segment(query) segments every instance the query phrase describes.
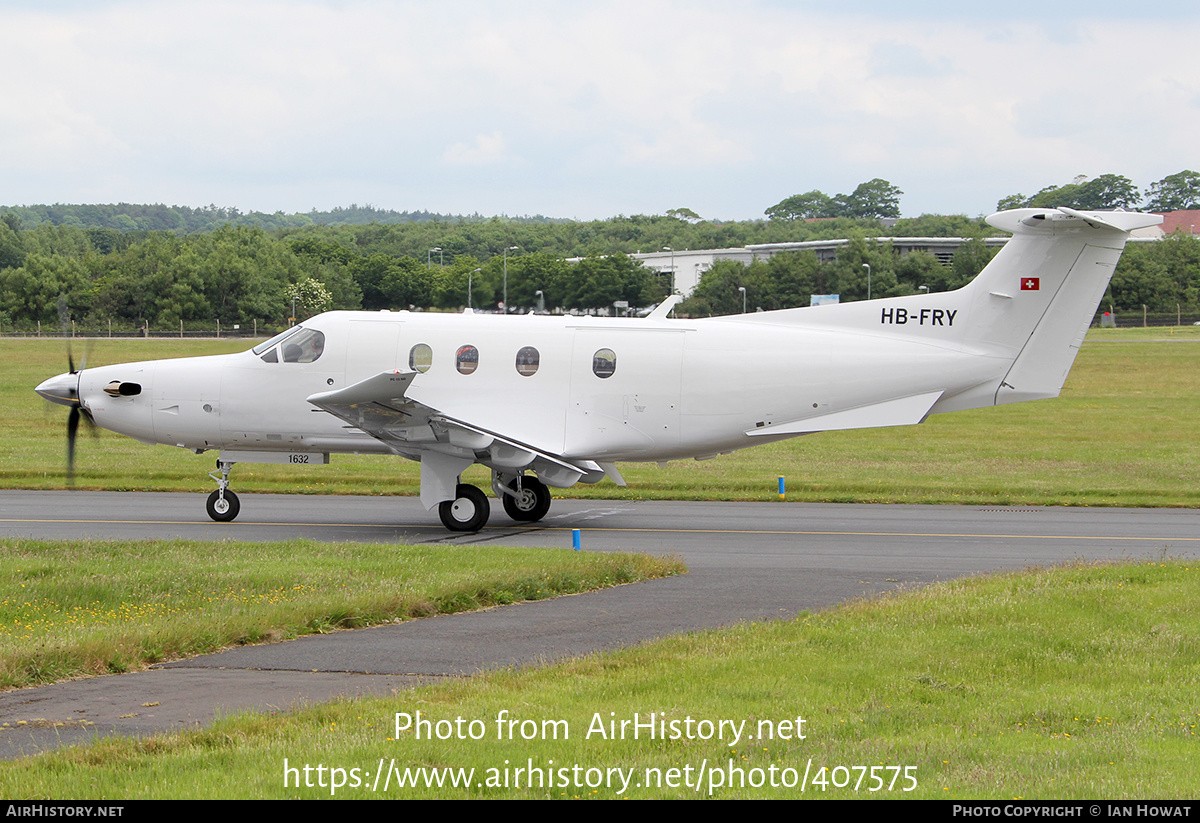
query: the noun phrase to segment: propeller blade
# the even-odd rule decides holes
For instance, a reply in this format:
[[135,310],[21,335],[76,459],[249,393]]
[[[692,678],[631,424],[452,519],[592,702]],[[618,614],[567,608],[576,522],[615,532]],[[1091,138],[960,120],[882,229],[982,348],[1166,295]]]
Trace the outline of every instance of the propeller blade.
[[67,481],[69,485],[74,485],[74,464],[75,446],[80,418],[81,414],[79,405],[73,405],[69,414],[67,429]]

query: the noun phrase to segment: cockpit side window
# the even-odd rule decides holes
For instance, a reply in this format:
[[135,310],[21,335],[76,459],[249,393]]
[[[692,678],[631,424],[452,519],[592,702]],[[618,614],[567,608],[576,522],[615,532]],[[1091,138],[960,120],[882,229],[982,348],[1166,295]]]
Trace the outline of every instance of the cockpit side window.
[[324,351],[325,334],[315,329],[306,329],[301,333],[287,339],[283,344],[282,350],[284,362],[312,363],[319,359]]
[[274,363],[282,361],[286,363],[310,363],[319,359],[324,352],[325,333],[312,329],[297,326],[256,347],[252,351],[260,355],[263,362]]

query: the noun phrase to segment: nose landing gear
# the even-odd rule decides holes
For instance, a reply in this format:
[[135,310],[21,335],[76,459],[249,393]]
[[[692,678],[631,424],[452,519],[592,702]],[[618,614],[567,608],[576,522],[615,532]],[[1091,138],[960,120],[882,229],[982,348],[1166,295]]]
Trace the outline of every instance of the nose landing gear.
[[217,460],[217,471],[210,473],[210,477],[218,483],[218,489],[210,494],[206,503],[206,510],[211,519],[218,522],[229,522],[235,519],[240,511],[240,502],[236,494],[228,489],[230,473],[234,463]]

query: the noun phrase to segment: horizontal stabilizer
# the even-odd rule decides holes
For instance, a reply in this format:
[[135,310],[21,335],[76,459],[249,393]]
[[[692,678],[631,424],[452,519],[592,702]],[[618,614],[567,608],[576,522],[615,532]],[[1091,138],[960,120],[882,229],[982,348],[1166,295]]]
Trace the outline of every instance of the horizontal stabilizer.
[[1082,223],[1094,228],[1101,228],[1124,233],[1161,224],[1163,219],[1161,215],[1136,212],[1096,211],[1081,211],[1066,207],[1052,208],[1027,208],[1008,210],[994,214],[987,218],[988,223],[1003,230],[1018,234],[1027,233],[1031,230],[1041,233],[1051,233],[1059,229],[1067,229]]
[[756,428],[745,432],[751,436],[784,435],[802,434],[835,430],[912,425],[922,422],[941,395],[941,390],[882,402],[851,409],[819,415],[795,421]]

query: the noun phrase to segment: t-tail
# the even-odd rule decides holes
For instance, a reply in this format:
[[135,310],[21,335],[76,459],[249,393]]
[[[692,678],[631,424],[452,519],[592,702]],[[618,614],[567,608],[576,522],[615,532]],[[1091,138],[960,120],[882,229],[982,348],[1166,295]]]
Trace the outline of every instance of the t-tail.
[[1014,361],[994,394],[995,405],[1058,396],[1110,280],[1131,231],[1161,224],[1162,216],[1132,212],[1084,212],[1062,207],[1055,209],[1022,209],[998,213],[989,218],[990,223],[1015,235],[971,284],[959,291],[969,295],[971,320],[965,342],[990,347],[1001,347],[1011,354]]
[[953,292],[914,295],[771,313],[778,316],[767,321],[843,330],[920,343],[979,357],[997,365],[987,378],[971,388],[947,393],[929,409],[929,414],[1054,397],[1059,394],[1131,232],[1162,223],[1162,216],[1132,212],[1085,212],[1063,207],[1055,209],[1022,209],[1000,212],[988,218],[989,223],[1014,235],[972,282]]

